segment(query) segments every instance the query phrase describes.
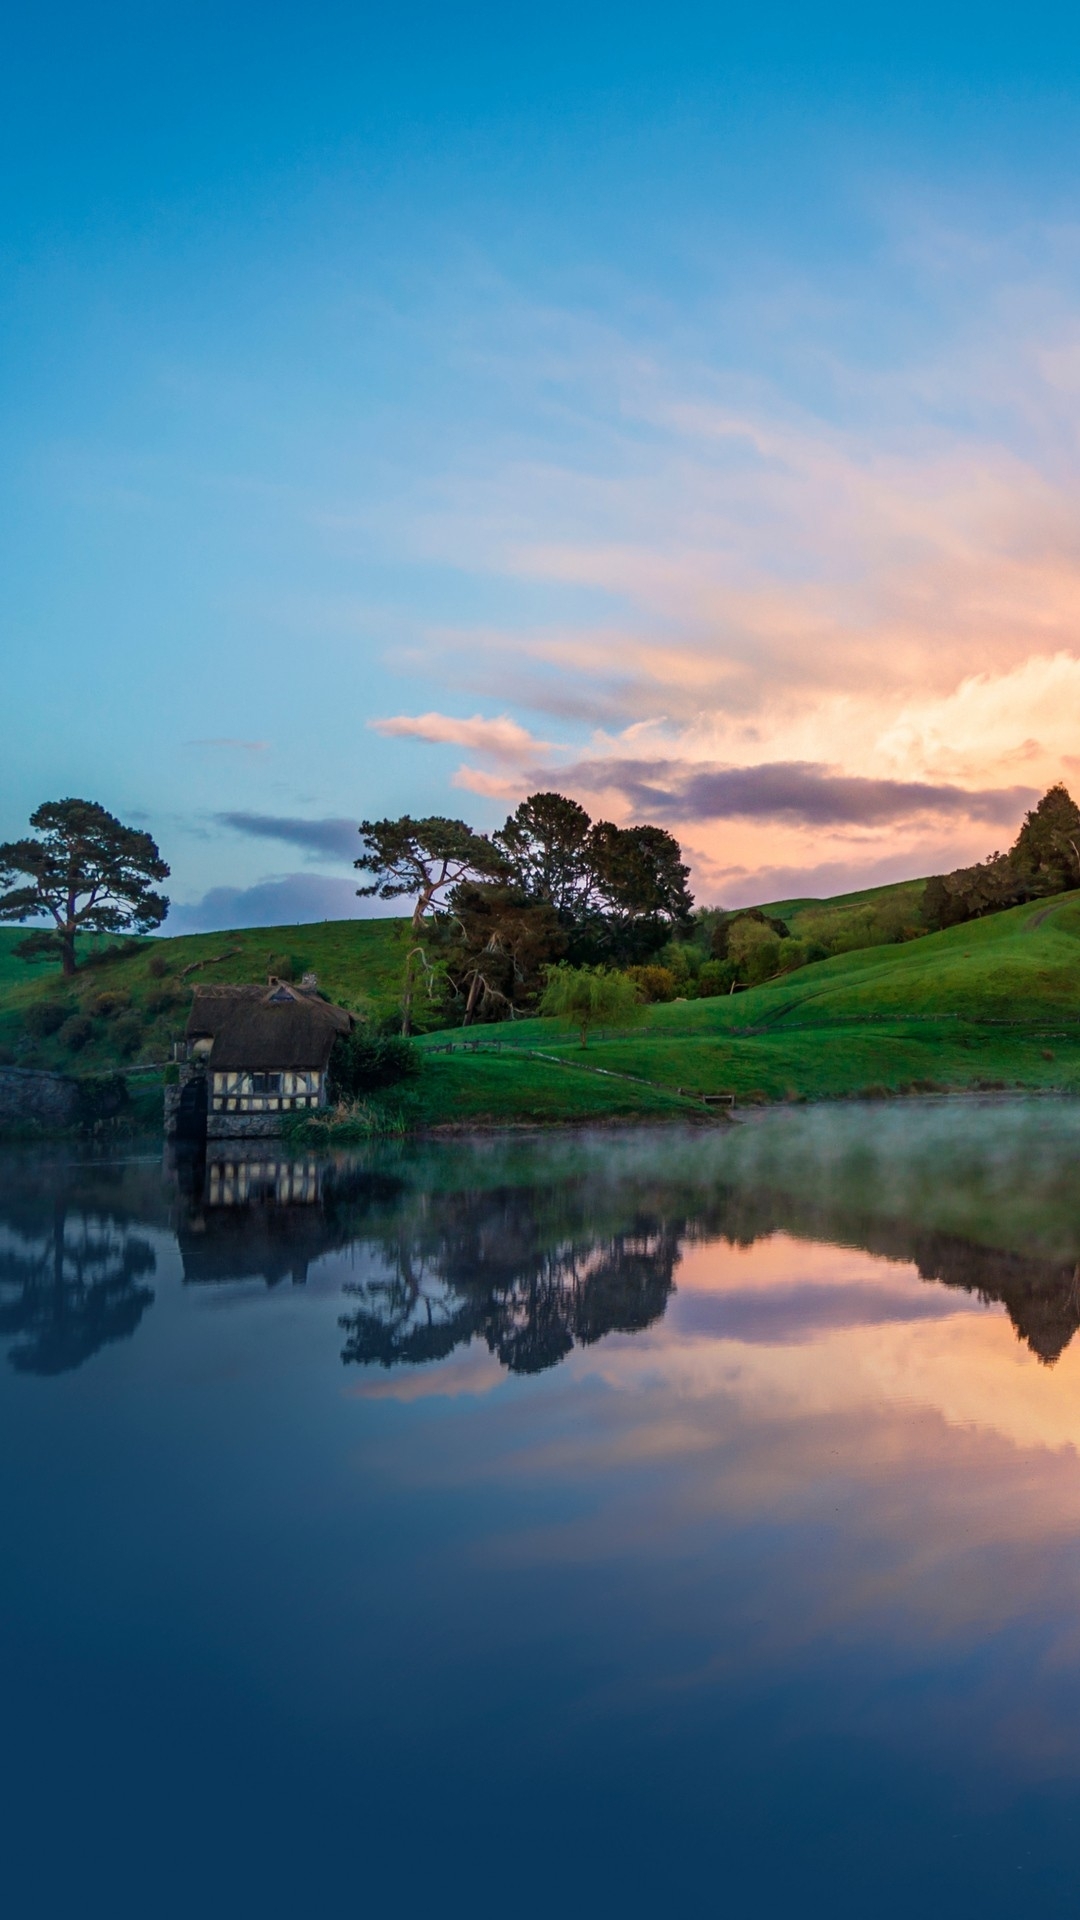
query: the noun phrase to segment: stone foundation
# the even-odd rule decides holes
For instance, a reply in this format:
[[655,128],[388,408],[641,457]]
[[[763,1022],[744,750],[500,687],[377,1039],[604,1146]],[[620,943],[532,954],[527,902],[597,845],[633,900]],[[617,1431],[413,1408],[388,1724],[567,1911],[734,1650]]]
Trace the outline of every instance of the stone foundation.
[[284,1121],[288,1116],[279,1112],[248,1114],[211,1112],[207,1116],[206,1140],[260,1140],[278,1137],[282,1134]]

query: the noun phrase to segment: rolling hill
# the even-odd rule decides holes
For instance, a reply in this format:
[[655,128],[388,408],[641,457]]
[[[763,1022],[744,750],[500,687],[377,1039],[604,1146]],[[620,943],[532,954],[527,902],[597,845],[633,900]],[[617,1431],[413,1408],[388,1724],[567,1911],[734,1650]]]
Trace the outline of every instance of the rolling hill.
[[[558,1023],[538,1019],[421,1036],[424,1072],[404,1097],[385,1096],[409,1124],[428,1125],[574,1120],[702,1112],[701,1094],[731,1092],[740,1103],[1004,1086],[1080,1092],[1080,894],[1075,891],[918,939],[858,947],[738,995],[649,1006],[638,1028],[594,1038],[585,1052]],[[144,941],[126,957],[88,966],[69,984],[51,968],[28,968],[10,957],[19,931],[0,931],[0,1058],[90,1073],[164,1061],[185,1017],[190,988],[200,980],[245,980],[272,971],[295,975],[311,968],[328,994],[371,1018],[393,1015],[408,932],[405,920],[368,920]],[[775,903],[795,929],[803,918],[871,911],[877,928],[917,910],[917,882],[833,901]]]

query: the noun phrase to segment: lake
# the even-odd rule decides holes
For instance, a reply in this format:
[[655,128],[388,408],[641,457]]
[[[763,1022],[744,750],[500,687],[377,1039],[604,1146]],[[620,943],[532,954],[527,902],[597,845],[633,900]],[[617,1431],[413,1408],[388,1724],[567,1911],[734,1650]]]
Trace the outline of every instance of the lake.
[[493,1136],[378,1147],[335,1158],[235,1147],[171,1165],[155,1141],[92,1159],[63,1146],[0,1154],[0,1627],[4,1908],[15,1916],[332,1915],[1073,1915],[1080,1897],[1080,1103],[990,1099],[776,1110],[706,1129]]

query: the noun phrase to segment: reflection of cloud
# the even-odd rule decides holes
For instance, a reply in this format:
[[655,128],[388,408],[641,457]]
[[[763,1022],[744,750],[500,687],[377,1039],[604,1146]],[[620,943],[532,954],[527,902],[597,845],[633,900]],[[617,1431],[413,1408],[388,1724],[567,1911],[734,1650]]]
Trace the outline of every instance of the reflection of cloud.
[[476,715],[468,719],[459,719],[435,712],[415,716],[400,715],[372,721],[368,724],[381,734],[392,737],[410,737],[438,744],[454,744],[485,753],[498,760],[517,760],[548,747],[550,743],[538,739],[507,715],[492,720]]
[[247,888],[221,886],[211,889],[198,902],[171,905],[167,922],[168,933],[184,933],[264,926],[269,927],[315,922],[320,920],[371,917],[371,904],[358,902],[353,881],[319,874],[295,873],[269,878]]
[[357,822],[341,818],[308,819],[242,811],[230,811],[214,816],[218,823],[250,836],[274,840],[298,846],[317,856],[336,855],[351,859],[355,858],[359,844]]
[[367,1378],[362,1384],[344,1389],[346,1397],[367,1400],[389,1400],[404,1404],[431,1399],[483,1396],[506,1384],[507,1370],[490,1352],[481,1340],[475,1339],[430,1370],[422,1367],[385,1377]]

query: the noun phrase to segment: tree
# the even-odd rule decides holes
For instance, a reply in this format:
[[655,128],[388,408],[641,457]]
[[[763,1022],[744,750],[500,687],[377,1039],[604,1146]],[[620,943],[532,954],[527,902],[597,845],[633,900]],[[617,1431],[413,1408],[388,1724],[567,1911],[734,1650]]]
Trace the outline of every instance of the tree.
[[581,1048],[586,1048],[589,1031],[598,1024],[627,1025],[642,1017],[642,1006],[634,982],[625,975],[600,966],[571,966],[563,963],[548,969],[547,982],[539,1007],[540,1014],[564,1019],[579,1032]]
[[539,792],[525,799],[493,838],[506,859],[515,882],[530,899],[549,901],[569,937],[571,958],[578,964],[645,961],[678,929],[687,924],[693,903],[687,887],[689,869],[682,863],[680,845],[666,830],[648,825],[621,828],[609,822],[592,822],[584,806],[556,792]]
[[[170,905],[166,897],[152,890],[151,883],[167,878],[170,871],[150,834],[127,827],[99,804],[71,798],[41,805],[29,820],[39,837],[0,844],[0,884],[9,890],[0,895],[0,920],[21,921],[47,914],[53,918],[54,929],[33,932],[19,948],[24,958],[59,951],[65,976],[76,972],[75,940],[78,933],[148,932],[162,922]],[[27,884],[14,885],[23,876]]]
[[358,897],[377,896],[384,900],[416,895],[410,930],[418,936],[426,918],[452,888],[469,878],[496,877],[505,873],[505,859],[486,836],[475,832],[463,821],[436,816],[414,820],[407,815],[396,820],[362,821],[359,828],[365,849],[354,864],[357,869],[375,875],[371,884],[356,888]]
[[1080,881],[1080,810],[1063,784],[1057,783],[1049,788],[1036,807],[1028,813],[1010,855],[1012,864],[1018,874],[1033,884],[1038,893],[1056,893],[1075,887]]
[[410,929],[415,943],[406,954],[402,993],[402,1036],[408,1037],[412,1029],[412,1008],[416,960],[427,961],[419,940],[427,918],[454,887],[471,878],[504,876],[505,859],[486,836],[476,833],[463,821],[436,816],[415,820],[406,815],[396,820],[362,821],[359,828],[365,850],[355,862],[356,869],[373,874],[373,882],[357,889],[358,898],[376,895],[384,900],[416,895]]
[[505,857],[514,879],[527,897],[549,903],[566,922],[574,922],[587,906],[594,882],[590,816],[582,805],[556,792],[538,792],[522,802],[494,838]]
[[553,907],[545,901],[532,899],[517,888],[490,883],[464,882],[451,893],[448,912],[437,917],[437,939],[445,960],[447,976],[456,991],[465,995],[464,1026],[477,1019],[505,1017],[535,998],[543,984],[543,969],[566,951],[566,938]]
[[670,926],[685,925],[689,920],[694,903],[687,886],[690,868],[682,862],[679,842],[664,829],[649,825],[620,828],[608,822],[598,822],[591,831],[590,842],[598,889],[608,913],[625,922],[646,919]]

